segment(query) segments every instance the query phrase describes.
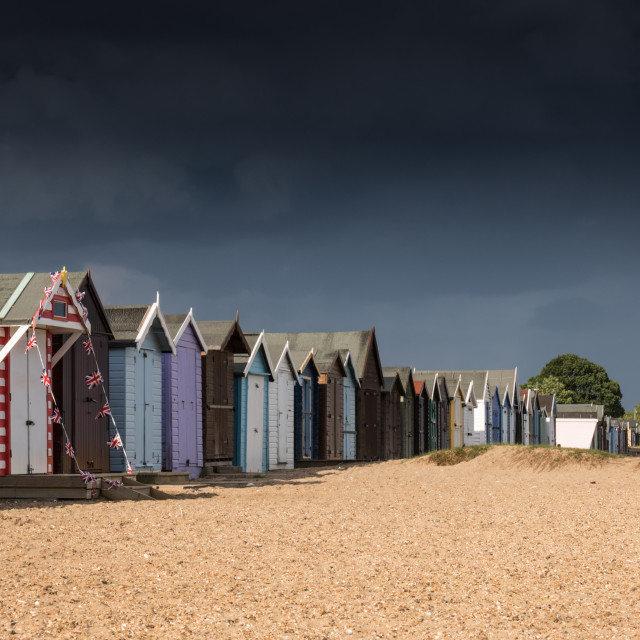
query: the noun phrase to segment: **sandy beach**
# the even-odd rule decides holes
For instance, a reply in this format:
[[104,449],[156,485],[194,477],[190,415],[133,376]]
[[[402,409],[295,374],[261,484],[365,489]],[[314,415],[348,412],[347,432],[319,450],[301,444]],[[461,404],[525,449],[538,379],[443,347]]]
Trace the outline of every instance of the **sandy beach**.
[[184,489],[183,499],[149,502],[0,501],[0,590],[0,629],[3,637],[32,638],[328,638],[640,638],[638,531],[640,527],[640,467],[637,459],[571,458],[566,452],[500,446],[471,461],[443,468],[419,459],[299,472],[273,484],[268,477],[249,480],[254,486],[203,486]]

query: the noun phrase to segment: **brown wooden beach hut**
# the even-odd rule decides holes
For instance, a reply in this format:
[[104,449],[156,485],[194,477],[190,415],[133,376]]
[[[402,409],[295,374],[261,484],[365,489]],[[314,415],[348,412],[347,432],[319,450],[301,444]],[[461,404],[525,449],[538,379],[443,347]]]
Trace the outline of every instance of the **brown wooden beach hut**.
[[[96,370],[96,362],[85,350],[80,339],[75,335],[58,334],[53,336],[52,379],[53,391],[69,437],[74,447],[78,463],[83,469],[101,473],[110,471],[110,450],[107,444],[110,438],[109,419],[95,419],[101,407],[97,404],[93,394],[88,392],[85,377]],[[88,312],[88,319],[91,325],[91,339],[99,370],[103,376],[103,382],[108,398],[109,390],[109,341],[114,338],[105,310],[89,271],[68,273],[68,280],[75,289],[86,293],[82,301]],[[75,473],[72,460],[65,452],[65,443],[61,429],[54,429],[53,473]]]
[[381,395],[382,399],[382,416],[384,451],[383,458],[387,460],[390,459],[398,459],[403,457],[403,429],[402,406],[405,395],[405,391],[401,382],[399,373],[396,371],[389,375],[385,375],[384,384]]
[[234,358],[235,354],[250,355],[251,350],[240,327],[237,315],[235,321],[199,321],[198,326],[208,348],[207,354],[203,356],[202,378],[203,392],[203,450],[204,462],[232,462],[234,454]]

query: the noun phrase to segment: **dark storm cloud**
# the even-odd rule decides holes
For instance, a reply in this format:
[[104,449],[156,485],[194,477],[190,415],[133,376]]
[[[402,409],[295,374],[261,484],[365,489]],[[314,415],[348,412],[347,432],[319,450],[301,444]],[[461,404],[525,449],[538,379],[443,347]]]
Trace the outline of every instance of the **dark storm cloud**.
[[[302,330],[346,329],[377,324],[385,359],[446,368],[521,365],[529,376],[541,368],[540,351],[522,339],[521,332],[533,332],[538,342],[565,352],[570,345],[596,353],[603,310],[588,316],[587,308],[621,305],[638,271],[636,207],[640,199],[639,46],[640,11],[634,1],[600,1],[451,2],[359,3],[157,3],[144,11],[139,4],[33,3],[5,7],[0,25],[0,212],[4,221],[3,271],[43,270],[74,261],[73,269],[93,265],[108,302],[134,302],[160,291],[167,311],[194,305],[206,318],[239,308],[251,329]],[[37,252],[25,250],[27,237],[44,223],[71,242],[72,251],[43,240]],[[581,332],[564,331],[574,320],[585,324]],[[612,349],[624,350],[621,336]]]

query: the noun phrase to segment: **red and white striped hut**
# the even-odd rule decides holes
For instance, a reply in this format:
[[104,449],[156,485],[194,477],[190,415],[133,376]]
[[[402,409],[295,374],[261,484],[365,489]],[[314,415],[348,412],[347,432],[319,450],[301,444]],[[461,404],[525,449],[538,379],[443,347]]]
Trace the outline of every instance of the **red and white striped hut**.
[[[53,473],[53,414],[54,406],[51,389],[52,368],[82,334],[90,332],[90,322],[84,317],[85,309],[68,280],[68,273],[64,270],[53,274],[34,273],[0,274],[0,475],[40,473]],[[53,356],[52,351],[52,338],[53,334],[71,334]],[[38,347],[28,348],[34,336]]]

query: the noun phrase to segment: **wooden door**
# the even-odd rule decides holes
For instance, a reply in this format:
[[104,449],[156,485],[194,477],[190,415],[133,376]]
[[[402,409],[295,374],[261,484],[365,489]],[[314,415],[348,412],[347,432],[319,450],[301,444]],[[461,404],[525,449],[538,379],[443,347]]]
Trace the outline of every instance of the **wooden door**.
[[196,377],[196,358],[200,356],[194,349],[183,347],[177,351],[178,381],[178,419],[177,423],[179,443],[179,458],[178,463],[182,468],[197,465],[197,400]]
[[[72,349],[69,372],[65,369],[61,372],[64,376],[64,383],[69,385],[73,393],[64,393],[64,403],[71,408],[70,415],[63,413],[65,425],[71,436],[77,459],[82,468],[96,472],[109,472],[109,449],[106,445],[110,438],[109,431],[110,421],[108,417],[95,419],[105,400],[101,386],[87,391],[85,376],[89,375],[95,370],[96,364],[93,356],[88,356],[81,345],[83,338],[79,338]],[[103,373],[105,388],[108,394],[108,375],[108,343],[105,337],[96,335],[91,338],[100,371]],[[74,472],[75,468],[70,467],[68,472]],[[68,420],[69,416],[73,420],[71,425]]]
[[203,409],[204,443],[204,449],[205,459],[209,461],[222,460],[230,460],[234,457],[233,374],[233,354],[226,351],[210,351],[203,359],[203,377],[204,405]]
[[303,457],[308,458],[312,458],[312,445],[313,447],[312,436],[313,417],[312,408],[312,382],[310,378],[302,377],[302,420],[303,434],[302,432]]
[[348,460],[355,460],[356,456],[356,436],[355,413],[355,389],[353,385],[349,384],[344,384],[343,394],[344,398],[344,404],[343,413],[344,419],[343,436],[343,459]]
[[288,372],[279,372],[277,382],[278,387],[277,392],[278,413],[277,434],[277,463],[286,463],[288,459],[288,439],[292,418],[289,400],[293,393],[293,382],[289,380],[289,376]]
[[247,431],[246,442],[246,472],[263,472],[263,448],[264,426],[264,377],[260,375],[248,374],[247,411],[247,423],[246,427]]
[[[33,348],[25,354],[26,345],[31,334],[27,333],[15,344],[10,357],[10,424],[11,452],[10,473],[16,474],[47,473],[47,422],[48,418],[46,389],[41,382],[42,364],[37,350]],[[36,339],[46,354],[46,331],[36,329]]]

